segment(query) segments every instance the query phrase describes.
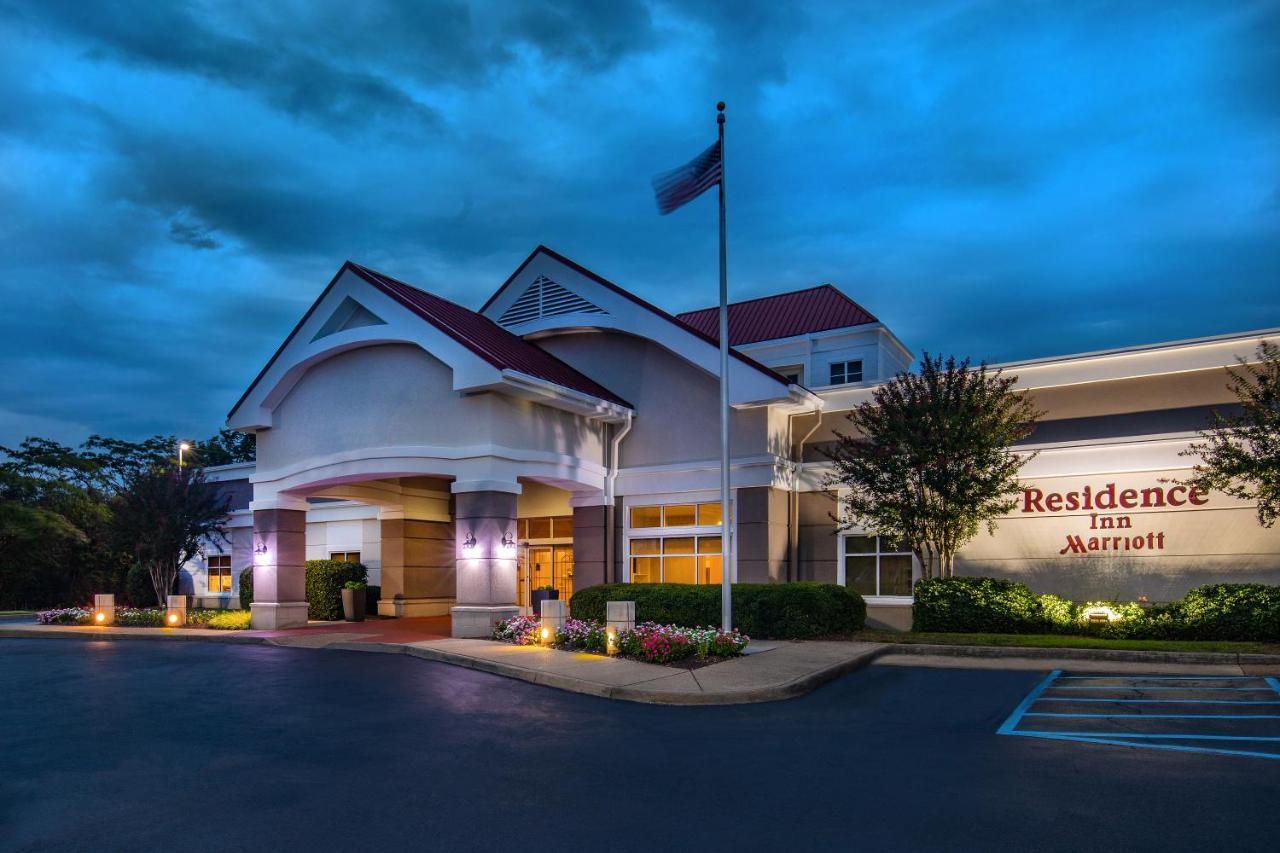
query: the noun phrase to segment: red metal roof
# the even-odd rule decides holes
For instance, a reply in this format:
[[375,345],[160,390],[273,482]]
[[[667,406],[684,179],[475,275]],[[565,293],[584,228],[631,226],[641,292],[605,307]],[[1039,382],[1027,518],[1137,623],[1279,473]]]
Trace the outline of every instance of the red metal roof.
[[631,404],[553,355],[516,335],[481,314],[355,263],[347,262],[354,272],[457,341],[499,370],[507,369],[530,375],[569,389],[630,408]]
[[[730,345],[734,346],[878,322],[876,318],[832,285],[824,284],[816,287],[728,304]],[[718,306],[678,314],[678,319],[719,342],[719,321]]]

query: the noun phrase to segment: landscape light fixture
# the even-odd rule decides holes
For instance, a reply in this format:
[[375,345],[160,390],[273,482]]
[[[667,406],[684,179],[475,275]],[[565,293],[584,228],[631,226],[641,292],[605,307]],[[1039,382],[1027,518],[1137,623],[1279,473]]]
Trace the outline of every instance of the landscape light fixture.
[[178,457],[179,469],[182,469],[184,460],[183,457],[184,452],[191,449],[191,445],[187,442],[184,441],[178,444]]

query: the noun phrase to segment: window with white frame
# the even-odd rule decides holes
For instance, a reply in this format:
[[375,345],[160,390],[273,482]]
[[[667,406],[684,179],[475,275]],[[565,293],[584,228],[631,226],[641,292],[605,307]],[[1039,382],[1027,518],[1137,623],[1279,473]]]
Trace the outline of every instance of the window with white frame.
[[844,534],[842,538],[842,555],[845,585],[864,596],[908,596],[912,595],[913,556],[906,543],[897,543],[886,537],[863,534]]
[[352,563],[360,563],[362,554],[358,551],[338,551],[330,553],[330,559],[334,561]]
[[231,556],[227,554],[214,554],[206,556],[207,564],[207,588],[210,593],[228,593],[232,591],[231,572]]
[[722,571],[721,506],[719,502],[691,502],[629,507],[628,516],[628,557],[629,575],[631,583],[663,583],[716,584],[721,583]]
[[863,381],[863,362],[859,360],[850,360],[830,363],[830,385],[857,383]]

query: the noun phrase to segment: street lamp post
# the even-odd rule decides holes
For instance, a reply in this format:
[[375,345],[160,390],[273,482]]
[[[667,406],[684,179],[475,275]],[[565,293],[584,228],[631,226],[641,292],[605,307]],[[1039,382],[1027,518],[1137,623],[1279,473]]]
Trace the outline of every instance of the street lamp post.
[[178,444],[178,455],[179,469],[183,469],[183,455],[185,451],[191,449],[191,445],[185,441]]

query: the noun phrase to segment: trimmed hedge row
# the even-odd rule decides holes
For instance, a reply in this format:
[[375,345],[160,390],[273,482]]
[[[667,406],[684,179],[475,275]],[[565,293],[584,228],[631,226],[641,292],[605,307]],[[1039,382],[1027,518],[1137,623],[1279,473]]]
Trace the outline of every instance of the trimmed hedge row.
[[[923,632],[986,633],[1087,633],[1117,638],[1150,639],[1280,641],[1280,586],[1221,583],[1192,588],[1179,602],[1145,608],[1131,602],[1073,602],[1054,595],[1035,595],[1025,584],[983,576],[920,580],[914,588],[913,630]],[[1121,618],[1105,624],[1086,623],[1082,616],[1087,607],[1106,605]]]
[[[343,619],[341,591],[348,581],[367,583],[367,569],[363,564],[331,560],[310,560],[305,562],[305,586],[309,619],[330,621]],[[249,609],[252,601],[252,566],[240,572],[239,596],[242,608]]]
[[[800,639],[853,633],[861,629],[865,621],[866,605],[859,594],[842,586],[810,582],[782,584],[734,584],[732,588],[734,628],[755,639]],[[570,601],[570,611],[575,619],[605,621],[607,601],[635,601],[637,622],[655,622],[686,627],[714,626],[720,624],[722,595],[720,585],[654,584],[604,584],[576,591]]]

